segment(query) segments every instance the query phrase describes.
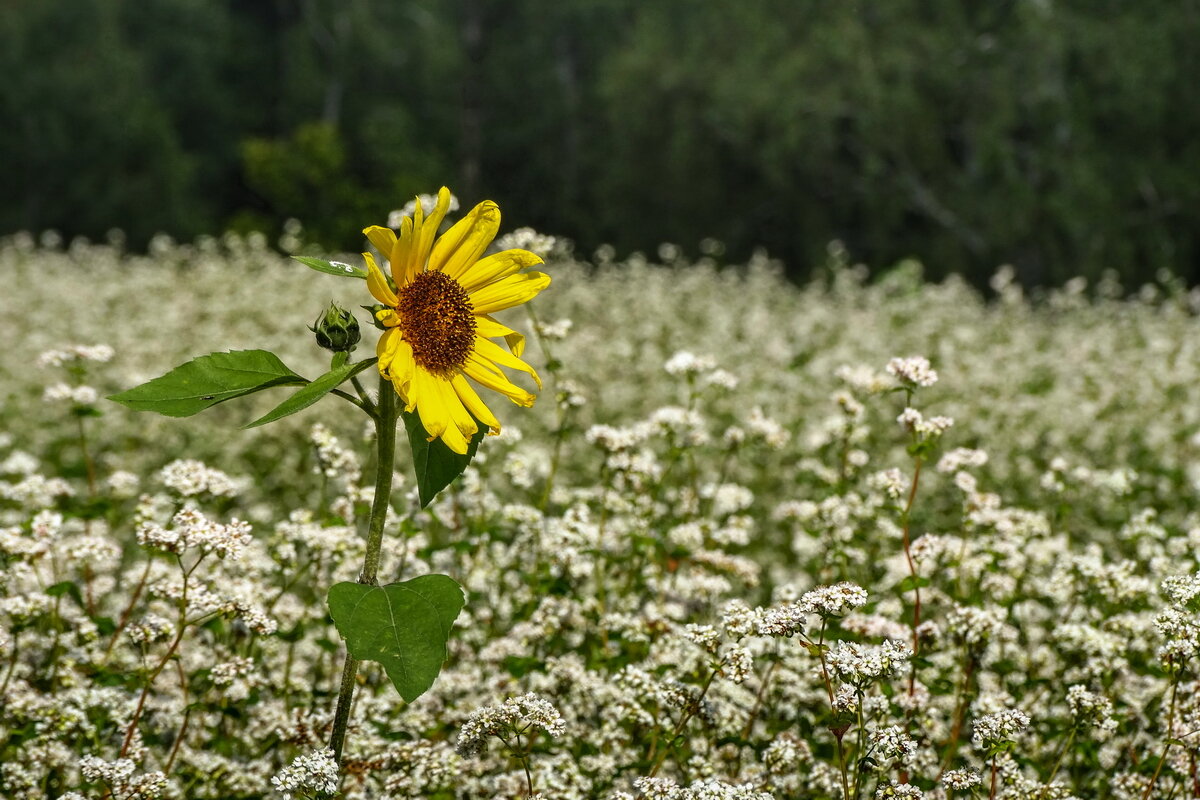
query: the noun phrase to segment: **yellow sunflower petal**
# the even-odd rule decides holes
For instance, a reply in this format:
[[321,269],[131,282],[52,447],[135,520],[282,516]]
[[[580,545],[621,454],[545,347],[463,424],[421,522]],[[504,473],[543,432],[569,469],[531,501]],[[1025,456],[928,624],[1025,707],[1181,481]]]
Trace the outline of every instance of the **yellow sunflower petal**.
[[376,345],[376,351],[378,359],[377,366],[381,374],[388,376],[390,365],[395,355],[396,348],[402,337],[400,331],[392,329],[384,332],[379,338]]
[[451,379],[451,385],[467,410],[478,420],[488,427],[492,435],[499,434],[501,429],[500,423],[493,413],[487,406],[467,380],[461,373],[456,373]]
[[429,259],[429,269],[442,271],[456,279],[479,259],[497,233],[500,223],[500,210],[493,201],[484,201],[474,208],[436,241]]
[[525,336],[498,322],[490,316],[480,315],[475,318],[476,330],[479,335],[491,338],[503,337],[511,352],[518,357],[522,355],[524,348]]
[[400,233],[390,254],[390,260],[393,279],[398,287],[404,288],[414,275],[408,272],[409,262],[409,253],[412,247],[413,239],[413,222],[411,218],[406,216],[401,220]]
[[533,368],[523,361],[490,340],[477,335],[475,341],[475,354],[480,357],[488,359],[502,366],[521,371],[531,376],[540,389],[542,385],[541,379]]
[[498,373],[497,369],[491,364],[475,354],[471,354],[463,368],[464,373],[469,377],[484,387],[503,394],[519,406],[531,407],[537,398],[531,393],[517,386]]
[[415,266],[415,271],[419,272],[424,269],[429,258],[432,247],[439,228],[449,208],[451,196],[449,189],[442,186],[438,194],[435,207],[429,217],[425,219],[420,227],[419,234],[414,228],[414,248],[410,258]]
[[397,336],[397,342],[389,366],[389,377],[397,392],[404,401],[407,407],[412,402],[411,393],[411,386],[413,375],[416,370],[416,365],[411,346],[408,342]]
[[458,279],[466,291],[471,292],[495,281],[516,273],[522,269],[545,263],[543,259],[531,252],[519,249],[511,249],[485,257],[469,266]]
[[393,249],[397,238],[395,232],[389,228],[378,226],[372,226],[363,229],[363,233],[383,257],[390,260]]
[[395,307],[399,301],[395,294],[388,285],[385,277],[377,265],[371,253],[362,253],[368,269],[367,285],[371,293],[381,304]]
[[445,408],[442,395],[437,385],[441,379],[418,366],[414,372],[411,385],[410,405],[415,395],[416,410],[430,441],[441,437],[451,422],[450,411]]
[[550,276],[541,272],[516,273],[470,293],[470,298],[475,314],[479,315],[488,314],[524,303],[533,298],[550,284],[551,280]]
[[400,317],[392,308],[385,308],[376,312],[375,316],[378,322],[389,328],[394,328],[400,324]]

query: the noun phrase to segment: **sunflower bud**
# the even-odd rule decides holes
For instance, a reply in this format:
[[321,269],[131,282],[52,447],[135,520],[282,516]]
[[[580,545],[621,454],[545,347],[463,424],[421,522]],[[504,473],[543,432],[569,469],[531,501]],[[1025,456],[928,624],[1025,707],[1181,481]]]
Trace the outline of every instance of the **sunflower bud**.
[[339,307],[334,302],[330,306],[309,329],[314,332],[317,343],[320,347],[336,352],[350,352],[361,339],[359,325],[352,313]]

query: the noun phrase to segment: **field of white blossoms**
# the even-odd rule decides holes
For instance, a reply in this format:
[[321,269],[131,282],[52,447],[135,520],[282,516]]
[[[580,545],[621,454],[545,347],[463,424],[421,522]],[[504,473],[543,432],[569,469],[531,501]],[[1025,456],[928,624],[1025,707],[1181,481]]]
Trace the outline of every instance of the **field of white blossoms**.
[[[345,649],[324,601],[330,585],[359,575],[372,490],[372,431],[347,403],[328,401],[268,427],[239,430],[280,398],[223,404],[183,421],[137,412],[104,399],[210,350],[268,347],[304,375],[328,368],[306,325],[334,298],[348,309],[369,302],[360,282],[317,275],[251,237],[154,244],[148,256],[125,255],[115,246],[10,238],[0,250],[0,696],[0,796],[7,798],[496,798],[693,800],[791,798],[1175,798],[1200,796],[1200,298],[1164,277],[1144,288],[1075,284],[1029,298],[1001,270],[989,298],[955,280],[929,285],[910,264],[869,283],[835,246],[820,279],[797,288],[766,258],[727,267],[665,247],[652,259],[574,258],[563,244],[518,231],[516,246],[545,251],[552,287],[500,319],[530,335],[525,356],[546,381],[533,409],[492,402],[504,424],[458,481],[422,510],[406,452],[399,452],[380,579],[444,572],[468,590],[440,676],[428,692],[405,704],[378,663],[362,663],[341,767],[328,750]],[[376,336],[362,311],[365,352]]]

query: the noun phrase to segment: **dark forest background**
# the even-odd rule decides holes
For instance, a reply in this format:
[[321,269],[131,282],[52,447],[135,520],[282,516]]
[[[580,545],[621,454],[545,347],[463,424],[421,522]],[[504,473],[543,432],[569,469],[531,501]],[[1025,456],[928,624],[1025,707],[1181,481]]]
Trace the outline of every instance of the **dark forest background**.
[[505,230],[521,224],[573,238],[584,255],[603,242],[625,252],[673,241],[692,253],[707,236],[722,240],[732,261],[762,245],[800,278],[840,238],[854,257],[878,268],[915,255],[933,277],[957,271],[979,282],[1005,262],[1027,283],[1054,283],[1111,268],[1133,283],[1166,266],[1192,283],[1200,281],[1200,0],[729,0],[0,0],[0,152],[8,189],[0,195],[0,233],[46,229],[98,238],[117,226],[136,249],[158,230],[183,239],[228,228],[276,233],[289,216],[303,221],[308,238],[326,248],[359,248],[359,230],[419,193],[447,183],[466,205],[490,196],[506,210]]

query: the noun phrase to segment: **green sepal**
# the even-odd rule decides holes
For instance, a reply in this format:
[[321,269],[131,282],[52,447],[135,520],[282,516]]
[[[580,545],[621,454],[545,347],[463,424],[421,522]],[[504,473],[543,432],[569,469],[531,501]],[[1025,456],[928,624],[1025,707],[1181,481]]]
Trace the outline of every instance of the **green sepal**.
[[153,380],[107,398],[135,410],[150,411],[173,417],[191,416],[213,405],[276,386],[307,383],[305,379],[290,369],[274,354],[264,350],[242,350],[216,353],[198,357]]
[[383,586],[373,586],[350,582],[337,583],[329,589],[328,600],[330,614],[352,658],[379,662],[404,701],[411,702],[431,687],[448,655],[446,644],[453,624],[465,603],[465,595],[460,585],[448,576],[433,574]]

